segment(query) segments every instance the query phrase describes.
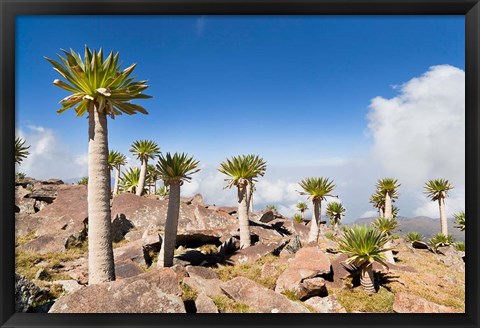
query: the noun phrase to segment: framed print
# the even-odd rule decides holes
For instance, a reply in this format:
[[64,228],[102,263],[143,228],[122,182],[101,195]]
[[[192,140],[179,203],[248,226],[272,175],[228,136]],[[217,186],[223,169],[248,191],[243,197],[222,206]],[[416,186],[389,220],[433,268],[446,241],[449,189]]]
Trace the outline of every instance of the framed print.
[[480,6],[477,1],[267,1],[46,1],[0,0],[2,86],[0,186],[1,327],[214,326],[315,326],[352,327],[357,325],[406,326],[478,327],[478,215]]

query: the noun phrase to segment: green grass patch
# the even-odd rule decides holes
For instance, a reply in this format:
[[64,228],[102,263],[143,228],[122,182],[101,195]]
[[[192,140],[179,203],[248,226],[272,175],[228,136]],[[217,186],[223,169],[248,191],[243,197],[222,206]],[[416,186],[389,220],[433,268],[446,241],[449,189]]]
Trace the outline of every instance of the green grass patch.
[[371,294],[366,293],[360,286],[355,288],[345,288],[334,291],[331,292],[337,295],[339,303],[344,306],[348,313],[356,311],[374,313],[393,313],[394,294],[386,289],[381,287],[377,293]]
[[198,293],[193,289],[184,283],[182,282],[180,285],[182,292],[182,296],[181,296],[183,301],[195,301],[198,295]]

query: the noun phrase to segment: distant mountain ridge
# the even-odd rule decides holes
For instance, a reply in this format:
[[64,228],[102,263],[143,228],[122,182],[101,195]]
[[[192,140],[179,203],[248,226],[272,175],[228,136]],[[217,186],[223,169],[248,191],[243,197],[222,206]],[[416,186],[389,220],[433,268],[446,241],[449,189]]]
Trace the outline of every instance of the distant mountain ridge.
[[[420,233],[425,236],[425,240],[427,240],[433,235],[440,232],[440,223],[439,219],[434,219],[429,217],[423,216],[417,216],[412,218],[402,217],[398,217],[397,219],[400,224],[399,228],[396,229],[396,234],[400,235],[404,235],[411,231],[415,231]],[[465,234],[461,231],[455,227],[454,218],[448,218],[448,230],[451,235],[458,241],[465,241]],[[365,224],[369,224],[377,218],[375,217],[369,217],[365,218],[360,218],[349,224],[349,225],[356,224],[362,225]]]

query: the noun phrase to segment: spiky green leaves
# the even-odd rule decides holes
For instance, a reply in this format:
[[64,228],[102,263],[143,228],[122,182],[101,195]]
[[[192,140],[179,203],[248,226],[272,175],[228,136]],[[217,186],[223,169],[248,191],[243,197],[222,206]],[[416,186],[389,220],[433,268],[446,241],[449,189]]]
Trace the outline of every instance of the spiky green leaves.
[[383,194],[379,191],[377,190],[375,193],[370,196],[370,198],[369,202],[374,205],[373,206],[373,207],[379,209],[384,209],[385,205],[385,194]]
[[345,214],[346,210],[342,203],[338,202],[331,202],[327,204],[326,210],[326,214],[334,223],[338,223],[342,218]]
[[459,213],[454,214],[455,221],[456,225],[455,227],[460,229],[461,231],[465,231],[465,213],[464,211],[460,211]]
[[399,225],[398,221],[396,219],[392,218],[379,217],[374,221],[371,224],[373,228],[378,230],[387,234],[389,234],[396,229]]
[[148,114],[143,107],[130,103],[134,99],[144,99],[152,97],[141,93],[148,88],[145,81],[135,81],[130,76],[136,65],[135,63],[122,71],[119,62],[119,53],[110,52],[108,57],[104,59],[102,49],[92,52],[86,45],[84,57],[72,50],[68,51],[62,50],[64,57],[58,54],[59,61],[45,57],[52,65],[55,71],[61,75],[66,81],[55,79],[53,84],[71,93],[70,95],[60,101],[62,108],[58,110],[59,114],[73,107],[78,117],[88,111],[92,104],[101,112],[105,112],[113,118],[117,115],[125,114],[132,115],[138,112]]
[[30,154],[27,150],[31,147],[29,146],[25,146],[25,140],[21,138],[17,137],[16,136],[15,143],[15,163],[20,165],[22,161]]
[[375,229],[370,229],[365,226],[355,226],[353,227],[344,229],[341,237],[337,239],[339,250],[340,252],[349,256],[346,262],[354,265],[358,268],[374,262],[378,262],[387,267],[385,263],[386,259],[383,253],[388,250],[385,246],[389,240],[389,236],[383,232]]
[[304,212],[308,209],[308,207],[307,203],[303,202],[298,202],[296,206],[299,211],[303,213]]
[[335,189],[336,185],[326,177],[311,177],[304,179],[299,183],[300,187],[305,191],[299,193],[302,195],[308,195],[311,200],[324,200],[328,196],[333,196],[329,194]]
[[153,159],[160,154],[160,149],[157,143],[153,141],[149,140],[137,140],[132,143],[131,148],[129,151],[140,160],[142,161],[150,159]]
[[424,193],[433,201],[435,201],[439,199],[443,199],[447,197],[448,191],[454,188],[449,181],[450,180],[442,179],[433,179],[435,180],[430,180],[425,183],[424,189]]
[[140,168],[136,167],[134,167],[126,170],[122,175],[119,186],[123,191],[127,191],[133,193],[135,192],[138,187],[140,176]]
[[221,163],[218,171],[228,176],[225,180],[227,182],[227,186],[224,188],[230,188],[233,186],[244,185],[247,183],[251,183],[256,182],[258,177],[264,175],[266,170],[266,162],[262,158],[257,155],[248,154],[250,155],[244,155],[234,156]]
[[126,164],[127,158],[126,160],[126,156],[119,152],[118,151],[110,150],[108,156],[108,165],[110,170],[112,170],[114,168],[118,169],[122,166]]
[[435,251],[440,247],[451,245],[454,241],[454,239],[450,233],[447,237],[442,233],[437,233],[430,238],[428,242]]
[[172,156],[169,152],[164,155],[163,154],[159,156],[159,160],[156,166],[157,171],[160,179],[162,179],[167,186],[176,181],[184,182],[185,181],[189,182],[191,179],[191,175],[200,171],[198,167],[199,161],[195,160],[191,157],[184,153],[174,153]]
[[412,231],[406,234],[406,239],[408,242],[412,242],[412,243],[417,241],[418,242],[423,240],[424,238],[424,237],[421,233]]
[[397,189],[402,185],[398,183],[397,179],[389,178],[382,178],[384,179],[379,179],[376,184],[377,192],[384,195],[388,193],[392,199],[394,199],[398,198]]
[[167,186],[160,186],[157,190],[156,194],[162,197],[167,197],[169,194],[169,190]]
[[295,213],[293,217],[293,221],[297,223],[302,223],[303,221],[303,220],[300,214],[296,213]]

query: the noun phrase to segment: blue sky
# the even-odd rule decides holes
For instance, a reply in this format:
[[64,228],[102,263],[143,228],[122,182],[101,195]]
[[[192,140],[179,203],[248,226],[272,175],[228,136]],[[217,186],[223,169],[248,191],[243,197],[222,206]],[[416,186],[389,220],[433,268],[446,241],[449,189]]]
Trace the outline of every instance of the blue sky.
[[[53,86],[52,81],[58,77],[43,56],[53,57],[63,48],[72,48],[82,53],[85,44],[92,48],[119,51],[124,67],[137,62],[136,74],[139,79],[148,79],[150,87],[146,92],[155,98],[138,102],[149,111],[150,115],[121,116],[109,122],[109,147],[127,153],[132,140],[151,139],[157,141],[163,151],[184,151],[196,156],[204,165],[215,167],[228,156],[244,153],[257,153],[267,160],[272,170],[271,180],[297,179],[302,167],[312,167],[311,173],[318,175],[333,174],[351,158],[359,158],[372,153],[377,141],[368,128],[372,99],[379,96],[389,100],[399,95],[403,84],[423,74],[436,65],[450,65],[464,71],[464,16],[383,16],[160,16],[121,17],[117,16],[21,16],[16,21],[16,127],[25,135],[43,130],[51,131],[51,139],[68,148],[71,155],[80,157],[87,152],[87,123],[85,118],[76,118],[73,111],[57,115],[58,101],[68,94]],[[316,173],[315,167],[326,164],[329,168]],[[380,163],[377,172],[391,173]],[[365,208],[358,205],[357,217]],[[371,184],[365,187],[365,193],[373,188]],[[349,166],[342,169],[350,172],[353,167]],[[345,188],[345,194],[354,193]]]

